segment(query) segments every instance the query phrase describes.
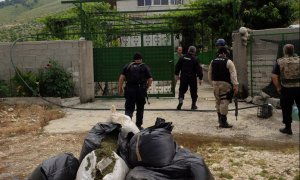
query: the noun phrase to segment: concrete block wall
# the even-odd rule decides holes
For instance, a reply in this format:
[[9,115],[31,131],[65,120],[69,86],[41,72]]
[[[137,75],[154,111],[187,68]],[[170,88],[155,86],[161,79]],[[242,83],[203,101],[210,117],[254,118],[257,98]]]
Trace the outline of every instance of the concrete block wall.
[[250,96],[258,95],[264,87],[266,87],[271,81],[271,75],[273,67],[277,58],[279,44],[275,42],[280,42],[283,40],[299,40],[299,28],[279,28],[277,29],[253,30],[251,32],[251,43],[248,43],[247,48],[241,44],[241,37],[239,33],[233,33],[233,48],[234,62],[236,66],[238,75],[238,79],[240,83],[240,86],[244,86]]
[[61,65],[69,72],[73,74],[73,80],[75,84],[75,94],[79,96],[82,102],[91,101],[94,97],[94,91],[93,84],[94,80],[93,67],[92,42],[88,41],[35,41],[33,42],[18,42],[11,50],[11,43],[0,43],[0,79],[8,81],[15,75],[15,72],[11,62],[11,57],[16,67],[17,67],[21,70],[27,71],[38,72],[38,70],[44,68],[51,59],[57,61]]

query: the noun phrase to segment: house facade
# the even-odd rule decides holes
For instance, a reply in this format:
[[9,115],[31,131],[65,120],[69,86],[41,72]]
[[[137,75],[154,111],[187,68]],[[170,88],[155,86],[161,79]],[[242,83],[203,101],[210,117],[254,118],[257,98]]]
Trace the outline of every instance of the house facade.
[[188,3],[191,0],[118,0],[117,3],[117,11],[146,11],[161,10],[176,9],[180,8],[184,8],[183,5]]

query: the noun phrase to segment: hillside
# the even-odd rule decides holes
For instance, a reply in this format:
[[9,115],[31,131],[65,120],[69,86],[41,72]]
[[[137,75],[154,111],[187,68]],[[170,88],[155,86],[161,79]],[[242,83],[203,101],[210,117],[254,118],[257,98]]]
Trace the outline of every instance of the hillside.
[[20,4],[7,6],[2,8],[0,8],[0,26],[2,25],[6,25],[17,24],[26,22],[31,21],[37,18],[52,14],[63,11],[73,6],[72,4],[61,4],[61,0],[37,0],[39,1],[35,4],[34,4],[32,8],[26,7]]

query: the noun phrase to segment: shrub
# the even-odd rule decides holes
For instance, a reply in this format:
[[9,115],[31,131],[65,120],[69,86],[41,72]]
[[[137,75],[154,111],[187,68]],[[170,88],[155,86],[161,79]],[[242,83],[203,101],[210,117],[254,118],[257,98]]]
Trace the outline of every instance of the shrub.
[[9,86],[8,85],[4,80],[0,80],[0,98],[1,98],[9,96]]
[[74,86],[71,73],[66,72],[55,60],[50,60],[46,67],[42,70],[40,71],[39,76],[39,86],[40,94],[43,96],[57,97],[61,97],[64,98],[73,96]]
[[[15,89],[16,96],[37,96],[38,88],[38,80],[37,75],[30,71],[26,72],[23,72],[16,68],[16,72],[13,78],[12,79]],[[26,81],[26,85],[25,83]]]

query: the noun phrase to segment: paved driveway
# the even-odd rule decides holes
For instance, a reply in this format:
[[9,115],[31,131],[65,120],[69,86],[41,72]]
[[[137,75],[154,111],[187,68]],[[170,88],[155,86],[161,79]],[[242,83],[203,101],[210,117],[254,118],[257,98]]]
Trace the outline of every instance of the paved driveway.
[[[281,122],[281,111],[280,109],[273,111],[273,116],[267,119],[261,119],[257,117],[257,108],[253,108],[241,110],[239,112],[238,120],[235,120],[234,111],[230,111],[228,115],[229,123],[233,125],[233,129],[222,129],[218,128],[217,116],[216,112],[188,111],[179,111],[175,110],[178,102],[177,97],[173,98],[149,98],[151,105],[145,104],[144,123],[144,127],[152,126],[158,116],[174,123],[173,133],[190,133],[199,135],[199,137],[204,136],[219,138],[232,138],[236,140],[255,140],[265,142],[274,142],[299,144],[299,121],[293,121],[292,127],[294,134],[293,136],[282,134],[277,130],[284,126]],[[83,132],[89,131],[96,123],[109,121],[110,114],[110,110],[84,110],[64,109],[66,116],[61,119],[51,121],[49,125],[45,127],[45,132],[52,133]],[[208,84],[204,84],[198,88],[198,94],[199,96],[197,104],[199,110],[214,110],[214,99],[212,91],[212,87]],[[75,106],[75,107],[86,108],[97,108],[108,109],[114,104],[118,109],[124,109],[124,99],[120,99],[98,99],[94,102]],[[188,91],[182,109],[190,109],[191,103],[191,99]],[[239,107],[245,107],[252,106],[254,105],[243,102],[239,102]],[[230,104],[230,109],[234,109],[234,103]],[[167,109],[165,110],[161,110],[153,111],[149,109]],[[124,110],[119,111],[124,114]],[[135,120],[135,115],[132,119]],[[169,111],[173,109],[175,111]]]

